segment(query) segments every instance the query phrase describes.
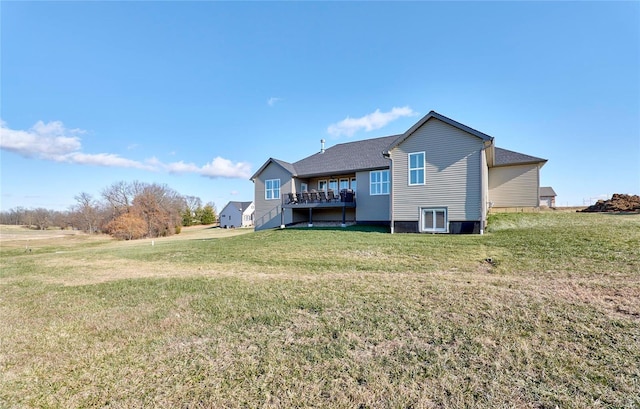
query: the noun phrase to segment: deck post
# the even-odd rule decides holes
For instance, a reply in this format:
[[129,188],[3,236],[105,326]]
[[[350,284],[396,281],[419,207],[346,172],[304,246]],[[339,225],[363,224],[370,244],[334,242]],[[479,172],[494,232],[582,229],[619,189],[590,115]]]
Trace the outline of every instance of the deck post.
[[341,227],[346,227],[346,206],[343,205],[342,208],[342,222]]
[[312,209],[310,206],[309,211],[309,218],[308,227],[313,227],[312,214]]
[[285,228],[284,217],[284,207],[281,207],[281,223],[280,228],[283,229]]

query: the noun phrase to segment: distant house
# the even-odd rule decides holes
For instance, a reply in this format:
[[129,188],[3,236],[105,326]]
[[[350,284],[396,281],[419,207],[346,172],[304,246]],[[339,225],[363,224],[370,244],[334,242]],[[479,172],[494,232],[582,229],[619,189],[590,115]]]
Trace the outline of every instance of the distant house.
[[435,112],[431,111],[403,134],[339,144],[325,149],[323,140],[320,152],[292,163],[273,158],[268,159],[250,179],[255,183],[256,230],[307,222],[310,227],[316,221],[347,221],[365,224],[380,224],[389,226],[391,232],[458,233],[483,233],[490,207],[539,207],[539,170],[546,163],[545,159],[495,147],[494,138]]
[[224,228],[249,227],[254,225],[254,219],[255,207],[253,202],[248,202],[230,201],[223,209],[220,213],[219,218],[219,225]]
[[555,191],[554,191],[552,187],[540,187],[540,206],[552,207],[556,206],[555,202],[555,198],[557,195]]

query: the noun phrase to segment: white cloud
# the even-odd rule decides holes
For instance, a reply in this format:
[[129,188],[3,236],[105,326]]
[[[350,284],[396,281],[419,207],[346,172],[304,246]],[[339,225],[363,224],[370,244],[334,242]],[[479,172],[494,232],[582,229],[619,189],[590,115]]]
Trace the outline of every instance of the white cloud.
[[374,112],[358,118],[354,118],[348,117],[341,121],[331,125],[327,128],[327,132],[331,135],[337,137],[344,135],[349,137],[354,135],[358,130],[364,129],[366,132],[382,128],[391,122],[401,117],[414,116],[419,114],[406,105],[405,107],[394,107],[388,112],[382,112],[378,109]]
[[114,154],[101,153],[99,154],[87,154],[79,152],[75,152],[64,156],[65,160],[64,161],[77,164],[93,165],[109,167],[134,168],[154,171],[158,168],[150,164],[144,164],[137,161],[124,158]]
[[270,106],[274,106],[277,102],[282,101],[282,98],[274,97],[272,97],[268,99],[267,104]]
[[251,175],[251,167],[249,163],[243,162],[234,163],[227,159],[220,157],[215,157],[212,162],[208,163],[202,167],[202,175],[212,178],[222,177],[231,178],[241,178],[248,179]]
[[83,165],[92,165],[109,167],[130,168],[153,171],[164,170],[173,173],[193,173],[212,178],[249,178],[251,174],[251,165],[245,162],[239,162],[235,163],[222,157],[216,157],[212,161],[200,167],[194,164],[181,161],[165,164],[154,157],[142,162],[122,157],[116,154],[106,153],[95,154],[82,152],[81,139],[77,136],[86,132],[79,129],[66,129],[61,121],[46,122],[39,121],[27,131],[10,129],[4,121],[0,119],[0,149],[16,153],[24,157],[41,159]]
[[165,169],[171,173],[200,173],[200,168],[194,164],[190,163],[185,163],[182,161],[174,162],[164,165]]
[[153,170],[152,166],[121,157],[115,154],[102,153],[96,154],[89,154],[81,152],[81,139],[76,136],[87,132],[80,129],[66,129],[61,121],[54,121],[47,123],[39,121],[27,131],[9,129],[3,120],[1,123],[0,148],[28,158],[36,158],[60,162],[111,167],[136,168],[140,169]]
[[175,162],[165,165],[165,168],[172,173],[194,173],[211,178],[243,178],[248,179],[251,175],[251,169],[250,164],[243,162],[234,163],[227,159],[220,157],[216,157],[210,162],[200,167],[192,163],[184,163],[183,161]]
[[47,159],[55,160],[60,157],[78,150],[81,148],[80,140],[75,134],[82,133],[78,130],[66,130],[61,122],[56,121],[45,124],[40,120],[31,128],[27,131],[19,130],[14,130],[7,127],[5,122],[2,120],[0,131],[0,148],[8,151],[13,152],[25,157],[37,157]]

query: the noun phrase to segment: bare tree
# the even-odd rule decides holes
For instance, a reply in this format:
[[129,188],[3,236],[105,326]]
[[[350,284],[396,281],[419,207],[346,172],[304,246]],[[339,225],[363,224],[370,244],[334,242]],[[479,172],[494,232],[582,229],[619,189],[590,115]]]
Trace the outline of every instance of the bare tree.
[[85,192],[83,192],[73,198],[77,201],[77,205],[73,207],[75,217],[78,226],[84,231],[90,233],[96,233],[98,222],[98,205],[91,195]]
[[182,215],[182,226],[189,226],[193,225],[200,224],[199,216],[201,212],[202,208],[202,202],[199,197],[191,196],[184,196],[184,207],[181,213]]
[[0,224],[19,225],[24,224],[24,217],[26,210],[21,207],[16,207],[0,213]]
[[32,214],[33,222],[39,230],[46,230],[51,224],[51,215],[50,211],[44,208],[37,208],[28,212]]
[[135,196],[135,190],[134,185],[121,181],[112,184],[112,185],[102,190],[102,196],[111,206],[116,216],[129,211]]
[[50,218],[52,226],[56,226],[60,228],[60,229],[64,229],[71,225],[72,225],[72,213],[67,211],[51,211]]

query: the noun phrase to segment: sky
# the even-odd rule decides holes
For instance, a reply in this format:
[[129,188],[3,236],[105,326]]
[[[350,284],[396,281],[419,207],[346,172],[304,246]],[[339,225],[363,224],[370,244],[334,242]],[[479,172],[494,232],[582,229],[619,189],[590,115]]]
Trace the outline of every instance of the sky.
[[292,163],[319,151],[321,138],[327,145],[402,133],[432,110],[495,138],[496,146],[549,160],[541,170],[541,186],[553,186],[558,206],[578,206],[617,193],[640,194],[640,2],[177,2],[1,1],[0,6],[0,211],[18,207],[66,210],[77,203],[74,197],[86,192],[99,200],[101,191],[119,181],[163,184],[185,196],[195,196],[221,210],[229,200],[253,201],[253,173],[272,156]]

